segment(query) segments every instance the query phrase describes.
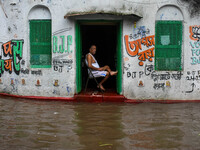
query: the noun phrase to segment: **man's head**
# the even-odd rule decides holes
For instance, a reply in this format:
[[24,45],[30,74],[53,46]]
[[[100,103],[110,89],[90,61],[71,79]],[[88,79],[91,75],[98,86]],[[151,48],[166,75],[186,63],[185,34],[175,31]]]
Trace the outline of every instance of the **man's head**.
[[90,50],[89,48],[90,53],[94,55],[96,52],[96,46],[95,45],[91,45]]

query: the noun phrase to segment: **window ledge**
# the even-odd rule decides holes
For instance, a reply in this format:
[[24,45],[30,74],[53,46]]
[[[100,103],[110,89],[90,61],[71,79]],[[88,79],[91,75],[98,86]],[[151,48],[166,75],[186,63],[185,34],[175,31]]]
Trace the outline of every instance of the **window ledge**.
[[31,65],[31,68],[51,68],[51,65]]

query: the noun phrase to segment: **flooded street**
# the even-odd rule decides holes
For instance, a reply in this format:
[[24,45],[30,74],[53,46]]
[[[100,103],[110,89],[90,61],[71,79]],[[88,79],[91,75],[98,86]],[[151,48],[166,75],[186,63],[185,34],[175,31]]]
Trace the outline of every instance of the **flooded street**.
[[0,150],[25,150],[29,149],[56,150],[54,149],[63,150],[136,150],[158,149],[187,150],[195,150],[200,149],[200,117],[199,113],[200,103],[161,104],[146,103],[140,104],[108,103],[76,103],[66,102],[44,101],[40,101],[17,99],[5,97],[0,97]]

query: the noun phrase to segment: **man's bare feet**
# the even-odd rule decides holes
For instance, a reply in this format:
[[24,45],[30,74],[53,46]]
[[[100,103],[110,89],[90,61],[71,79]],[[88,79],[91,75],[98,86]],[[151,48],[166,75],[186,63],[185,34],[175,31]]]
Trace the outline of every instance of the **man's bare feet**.
[[102,89],[100,90],[105,91],[105,89],[102,85],[98,85],[97,88]]
[[111,71],[110,74],[111,76],[116,75],[117,75],[118,71]]

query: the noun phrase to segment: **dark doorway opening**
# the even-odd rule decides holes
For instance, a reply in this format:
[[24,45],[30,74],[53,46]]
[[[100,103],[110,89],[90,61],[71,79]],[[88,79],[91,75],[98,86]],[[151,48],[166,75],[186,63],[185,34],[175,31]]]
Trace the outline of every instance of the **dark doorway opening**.
[[[81,25],[80,27],[81,31],[82,55],[82,66],[83,66],[86,54],[89,52],[89,49],[91,45],[96,45],[97,49],[97,51],[95,57],[98,62],[100,66],[109,65],[111,69],[112,70],[116,70],[117,66],[117,25]],[[116,91],[116,76],[111,76],[104,84],[105,89],[110,89]],[[87,69],[84,67],[82,67],[82,89],[86,88],[85,87],[86,82],[87,78]],[[91,89],[96,88],[96,85],[94,81],[90,80],[88,86]],[[99,82],[102,78],[97,78]]]

